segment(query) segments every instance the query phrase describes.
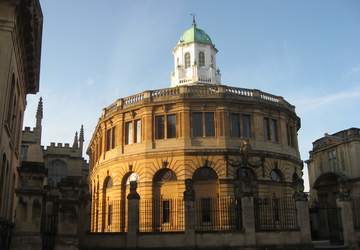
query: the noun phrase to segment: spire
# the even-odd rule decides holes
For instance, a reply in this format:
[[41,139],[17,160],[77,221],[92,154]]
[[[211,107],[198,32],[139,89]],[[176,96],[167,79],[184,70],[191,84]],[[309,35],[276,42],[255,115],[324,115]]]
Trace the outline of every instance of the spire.
[[81,142],[79,143],[84,142],[84,129],[82,124],[80,129],[79,142]]
[[78,132],[76,131],[73,144],[73,148],[78,148]]
[[36,115],[36,127],[39,128],[41,127],[41,123],[43,116],[43,106],[42,97],[40,97],[38,104]]
[[81,153],[82,154],[84,139],[84,130],[83,125],[81,125],[79,139],[79,146]]

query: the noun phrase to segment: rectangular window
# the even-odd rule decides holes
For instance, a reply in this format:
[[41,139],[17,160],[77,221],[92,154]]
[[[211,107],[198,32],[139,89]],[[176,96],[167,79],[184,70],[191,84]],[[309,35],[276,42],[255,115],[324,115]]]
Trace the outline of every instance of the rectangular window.
[[211,199],[209,198],[202,198],[201,201],[201,213],[202,223],[210,223],[211,221]]
[[132,144],[133,142],[133,126],[132,122],[126,122],[125,125],[125,144]]
[[134,135],[135,143],[141,143],[141,120],[135,120]]
[[215,136],[215,127],[214,116],[214,112],[205,112],[205,136]]
[[240,115],[238,114],[231,114],[231,130],[230,132],[232,137],[240,137]]
[[112,204],[108,205],[108,225],[111,225],[112,223],[112,205],[110,205]]
[[271,141],[274,142],[278,142],[277,124],[277,121],[273,119],[271,119]]
[[107,129],[106,132],[106,143],[105,141],[106,147],[106,151],[110,150],[111,134],[111,129]]
[[155,119],[155,139],[164,139],[164,116],[156,116]]
[[167,138],[175,138],[176,136],[176,115],[167,115]]
[[165,200],[163,201],[162,202],[162,223],[169,223],[170,221],[170,202],[169,200]]
[[242,125],[243,131],[242,136],[245,138],[251,138],[251,116],[249,115],[242,115]]
[[294,132],[294,127],[289,125],[287,125],[287,136],[288,146],[295,147],[295,143],[294,138],[295,137]]
[[269,118],[264,118],[264,139],[270,141],[274,142],[278,142],[278,129],[277,120]]
[[116,127],[113,127],[111,130],[111,147],[113,150],[116,146]]
[[202,113],[200,112],[193,112],[192,115],[192,136],[195,137],[202,137],[203,135],[203,128]]
[[264,138],[265,140],[269,140],[271,139],[270,134],[270,125],[269,118],[264,118]]

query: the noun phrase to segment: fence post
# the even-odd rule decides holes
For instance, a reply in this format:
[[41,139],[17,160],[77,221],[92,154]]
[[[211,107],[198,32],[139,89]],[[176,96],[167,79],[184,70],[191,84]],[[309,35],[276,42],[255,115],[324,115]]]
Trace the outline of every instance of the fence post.
[[350,196],[350,193],[340,192],[338,196],[336,201],[337,205],[340,209],[340,213],[343,232],[344,242],[344,244],[348,246],[348,249],[353,250],[358,250],[359,248],[357,244],[357,239],[355,230],[354,226],[352,204],[352,200]]
[[250,193],[249,195],[243,196],[241,197],[241,201],[242,221],[243,226],[246,236],[247,242],[245,242],[245,244],[251,246],[255,246],[256,244],[256,238],[255,221],[254,202],[254,198]]
[[310,220],[309,207],[307,198],[307,194],[303,192],[295,192],[294,196],[293,197],[295,201],[296,212],[297,216],[297,223],[300,230],[301,236],[301,240],[303,244],[312,244],[311,233]]
[[127,197],[128,201],[128,224],[127,226],[128,230],[126,239],[126,244],[127,248],[136,248],[137,242],[137,234],[139,230],[139,203],[140,197],[136,190],[137,188],[137,182],[135,181],[130,181],[130,192]]
[[195,244],[195,192],[193,188],[193,183],[192,179],[186,179],[185,182],[185,190],[183,194],[185,211],[184,217],[185,219],[185,234],[186,240],[185,245],[186,243],[189,247]]

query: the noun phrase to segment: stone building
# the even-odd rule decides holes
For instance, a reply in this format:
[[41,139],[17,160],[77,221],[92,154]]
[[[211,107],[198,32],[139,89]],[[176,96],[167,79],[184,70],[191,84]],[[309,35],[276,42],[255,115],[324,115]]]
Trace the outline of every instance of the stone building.
[[194,20],[192,26],[184,32],[174,50],[174,71],[171,75],[171,88],[150,90],[117,100],[104,109],[94,132],[87,152],[90,157],[90,169],[89,178],[92,202],[91,211],[91,233],[81,240],[83,249],[132,248],[199,248],[248,247],[252,249],[259,247],[278,246],[288,249],[311,246],[307,204],[303,191],[302,170],[303,166],[298,149],[297,132],[300,128],[300,119],[295,112],[295,107],[287,102],[284,98],[253,89],[236,88],[221,84],[220,72],[216,64],[216,55],[218,51],[205,31],[199,29]]
[[312,212],[313,236],[321,239],[340,240],[350,245],[356,243],[356,233],[360,243],[360,157],[360,128],[351,128],[332,134],[325,134],[325,136],[313,142],[313,148],[310,152],[310,157],[307,162],[309,175],[310,193]]
[[36,126],[32,129],[26,126],[23,132],[21,147],[21,163],[18,169],[19,177],[19,181],[16,190],[16,210],[15,223],[12,242],[11,249],[44,249],[48,250],[55,249],[78,249],[78,240],[82,225],[81,219],[82,213],[85,209],[88,185],[87,186],[88,164],[82,156],[84,137],[83,126],[80,130],[80,136],[76,133],[72,147],[70,144],[52,143],[45,148],[41,144],[43,109],[42,99],[40,99],[36,115]]
[[2,0],[0,3],[0,249],[7,249],[9,241],[9,228],[13,222],[13,195],[17,180],[17,168],[19,164],[20,150],[21,132],[23,121],[23,116],[26,104],[26,95],[38,93],[39,87],[39,77],[42,33],[42,25],[43,19],[40,5],[38,0],[21,1],[9,0]]

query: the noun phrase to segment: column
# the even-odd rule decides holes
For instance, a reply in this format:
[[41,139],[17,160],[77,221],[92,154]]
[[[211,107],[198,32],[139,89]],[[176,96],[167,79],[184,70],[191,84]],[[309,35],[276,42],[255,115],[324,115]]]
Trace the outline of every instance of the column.
[[193,183],[192,179],[186,179],[185,181],[184,202],[184,206],[185,212],[184,216],[185,228],[185,236],[186,240],[185,244],[188,246],[194,246],[195,244],[195,193],[193,187]]
[[128,201],[128,228],[126,244],[127,248],[136,248],[137,244],[137,234],[139,230],[139,203],[140,197],[136,190],[137,188],[137,182],[135,181],[131,181],[130,184],[130,191],[127,197]]
[[354,227],[352,204],[352,201],[350,197],[349,192],[340,192],[338,196],[336,202],[339,209],[340,207],[340,215],[342,226],[343,232],[344,244],[347,245],[348,249],[353,250],[357,250],[360,248],[357,244],[357,240],[356,233]]

